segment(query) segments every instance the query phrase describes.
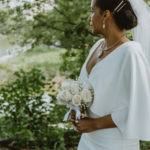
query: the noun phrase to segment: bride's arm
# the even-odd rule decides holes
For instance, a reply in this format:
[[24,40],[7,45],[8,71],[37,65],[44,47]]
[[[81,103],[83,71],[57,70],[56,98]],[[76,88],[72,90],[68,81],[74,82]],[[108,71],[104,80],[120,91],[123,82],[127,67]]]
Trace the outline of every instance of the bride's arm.
[[79,132],[82,133],[86,133],[91,132],[102,129],[113,128],[117,127],[113,121],[111,117],[111,115],[108,115],[103,117],[97,118],[86,118],[79,120],[79,121],[76,125]]
[[113,121],[111,117],[111,115],[108,115],[103,117],[97,118],[85,118],[77,121],[79,122],[77,123],[76,124],[74,118],[71,118],[70,120],[73,124],[74,125],[75,125],[80,133],[86,133],[91,132],[102,129],[113,128],[117,127]]
[[97,118],[95,119],[96,129],[100,129],[113,128],[117,127],[115,123],[113,121],[111,115],[108,115],[103,117]]

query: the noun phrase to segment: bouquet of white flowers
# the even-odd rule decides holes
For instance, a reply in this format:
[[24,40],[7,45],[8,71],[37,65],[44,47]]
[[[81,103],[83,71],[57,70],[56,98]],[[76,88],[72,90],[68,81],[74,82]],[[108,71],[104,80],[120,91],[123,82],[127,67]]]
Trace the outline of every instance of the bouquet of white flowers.
[[93,100],[93,88],[88,83],[77,80],[79,81],[77,81],[69,79],[64,81],[61,86],[61,90],[58,94],[57,96],[58,104],[65,105],[67,105],[68,109],[69,107],[70,109],[66,114],[63,121],[67,121],[69,115],[72,109],[73,110],[76,112],[76,120],[79,120],[81,115],[80,109],[81,110],[85,109],[91,105]]

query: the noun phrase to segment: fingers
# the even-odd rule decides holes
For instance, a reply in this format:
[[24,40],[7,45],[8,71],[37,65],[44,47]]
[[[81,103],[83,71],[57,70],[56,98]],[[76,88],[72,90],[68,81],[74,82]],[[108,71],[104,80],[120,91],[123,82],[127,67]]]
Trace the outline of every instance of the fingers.
[[74,122],[75,122],[75,119],[70,118],[69,121]]
[[75,121],[76,113],[73,109],[71,112],[71,119],[74,119]]
[[71,114],[75,115],[77,113],[73,110],[71,110]]
[[83,132],[80,131],[79,120],[70,119],[70,120],[75,128],[77,132],[77,133],[81,134]]
[[[72,124],[75,128],[77,132],[77,133],[81,134],[81,130],[80,132],[79,128],[80,130],[79,125],[79,121],[81,120],[76,120],[76,112],[73,110],[72,109],[71,114],[69,121],[73,123]],[[83,115],[82,114],[81,112],[81,119]],[[82,110],[82,112],[83,112],[83,111]]]
[[77,125],[76,129],[77,133],[81,134],[82,133],[79,127]]
[[73,126],[77,127],[76,126],[75,119],[70,118],[69,121],[72,122]]

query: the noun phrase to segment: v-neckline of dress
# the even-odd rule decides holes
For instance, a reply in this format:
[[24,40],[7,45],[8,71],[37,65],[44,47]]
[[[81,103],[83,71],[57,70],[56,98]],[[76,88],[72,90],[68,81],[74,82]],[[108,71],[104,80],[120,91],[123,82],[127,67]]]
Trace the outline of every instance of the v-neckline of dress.
[[[89,78],[95,67],[100,63],[104,61],[106,60],[104,59],[107,59],[118,50],[119,49],[123,46],[132,42],[134,41],[127,41],[129,42],[124,42],[124,43],[120,45],[111,52],[101,60],[96,63],[92,68],[89,74],[88,73],[87,69],[87,65],[92,56],[96,51],[99,46],[99,44],[94,51],[90,54],[90,57],[89,57],[85,66],[87,77]],[[107,57],[108,57],[108,58],[107,58]]]

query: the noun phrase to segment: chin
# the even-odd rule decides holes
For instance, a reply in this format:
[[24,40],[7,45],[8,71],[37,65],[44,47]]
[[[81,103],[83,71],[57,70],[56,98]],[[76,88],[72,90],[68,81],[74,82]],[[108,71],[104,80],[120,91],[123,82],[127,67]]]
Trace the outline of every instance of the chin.
[[93,29],[92,30],[92,34],[95,36],[102,34],[102,33],[99,32],[101,31],[97,31]]

